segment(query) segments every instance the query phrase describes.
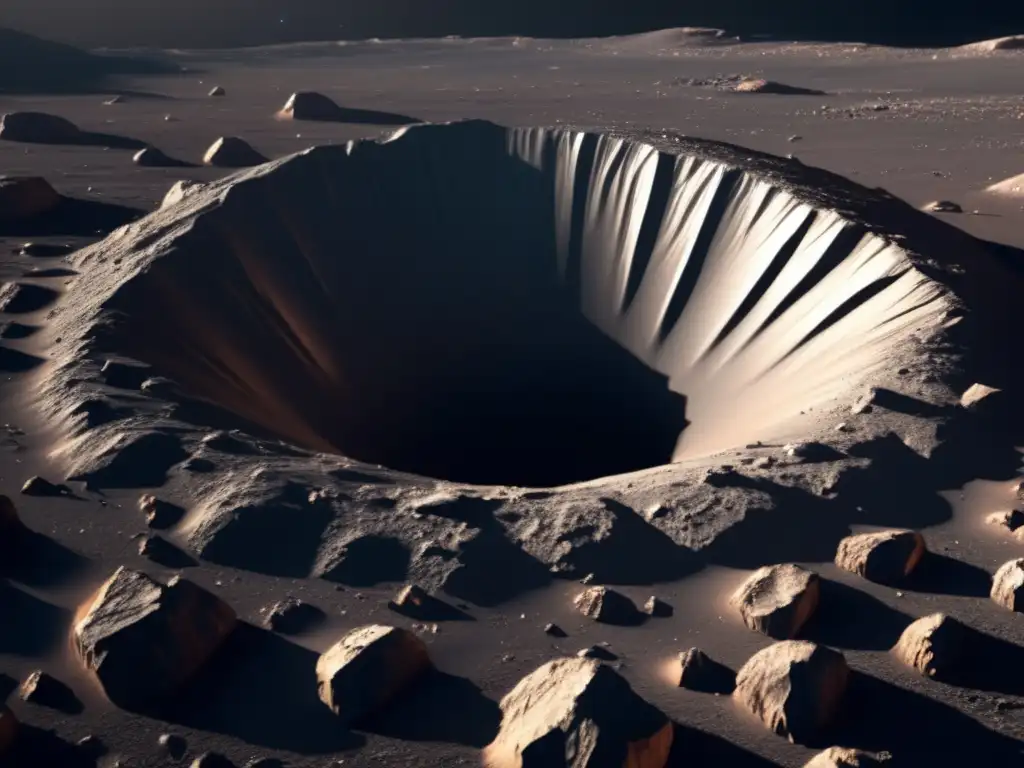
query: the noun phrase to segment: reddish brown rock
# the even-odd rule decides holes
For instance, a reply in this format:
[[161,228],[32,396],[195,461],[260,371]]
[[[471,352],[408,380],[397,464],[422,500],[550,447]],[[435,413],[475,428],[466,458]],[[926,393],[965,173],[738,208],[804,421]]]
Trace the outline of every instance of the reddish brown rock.
[[991,590],[991,599],[999,605],[1014,612],[1024,612],[1024,557],[1004,563],[995,573]]
[[773,644],[754,655],[738,672],[734,697],[738,703],[761,720],[769,729],[795,743],[809,743],[833,720],[840,708],[848,682],[849,670],[842,654],[828,648],[804,641],[784,641]]
[[484,751],[484,764],[490,768],[527,768],[553,766],[572,768],[596,768],[600,766],[621,766],[625,768],[663,768],[667,763],[674,736],[673,724],[664,714],[637,695],[626,680],[608,666],[588,658],[566,658],[548,662],[523,679],[501,700],[502,720],[498,736]]
[[319,657],[316,668],[319,698],[346,723],[354,722],[381,709],[432,667],[425,644],[414,634],[404,629],[380,625],[370,625],[353,630]]
[[179,690],[192,679],[234,629],[236,622],[235,612],[216,596],[191,582],[176,576],[165,586],[145,574],[122,567],[80,609],[73,628],[74,647],[86,668],[95,675],[111,701],[121,706],[137,706],[163,698]]
[[623,624],[633,622],[638,614],[635,604],[626,596],[605,586],[595,586],[587,588],[574,599],[574,604],[578,611],[585,616],[599,622],[615,624]]
[[817,755],[805,764],[804,768],[876,768],[889,762],[891,756],[887,753],[873,753],[857,749],[838,747],[831,747]]
[[940,680],[954,674],[963,656],[967,632],[967,628],[958,621],[942,613],[936,613],[917,620],[905,629],[893,650],[894,655],[906,665],[915,669],[922,674]]
[[744,622],[749,628],[776,639],[789,639],[795,637],[817,609],[820,593],[820,580],[816,573],[792,564],[765,566],[754,572],[739,588],[731,598],[731,603],[740,613]]
[[883,583],[894,583],[908,576],[920,562],[927,551],[923,537],[918,532],[907,530],[889,530],[855,535],[844,538],[839,544],[835,558],[836,566],[872,581]]

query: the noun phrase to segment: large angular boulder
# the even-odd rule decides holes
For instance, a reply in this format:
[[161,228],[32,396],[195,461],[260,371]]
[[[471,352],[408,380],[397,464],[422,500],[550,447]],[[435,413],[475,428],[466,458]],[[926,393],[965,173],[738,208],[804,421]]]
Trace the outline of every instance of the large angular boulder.
[[806,743],[815,739],[834,717],[840,708],[849,678],[849,669],[841,653],[810,642],[789,640],[776,643],[755,654],[738,672],[734,697],[744,708],[759,718],[769,729],[795,743]]
[[574,600],[574,605],[581,614],[598,622],[614,624],[625,624],[635,621],[639,614],[635,605],[628,597],[614,590],[604,586],[592,586],[580,593]]
[[61,117],[41,112],[12,112],[0,116],[0,139],[19,142],[56,144],[63,143],[75,143],[81,139],[81,131],[73,122]]
[[203,164],[209,166],[229,168],[240,168],[258,165],[267,162],[267,158],[258,152],[250,145],[242,139],[237,137],[222,137],[213,143],[204,155]]
[[936,613],[917,620],[905,629],[893,650],[894,655],[905,664],[926,676],[942,680],[954,674],[964,654],[964,647],[967,640],[968,631],[965,625],[943,613]]
[[278,113],[280,117],[288,119],[318,121],[328,121],[338,119],[341,111],[338,105],[328,97],[318,92],[305,91],[293,93],[283,108]]
[[749,628],[776,639],[791,639],[797,635],[816,610],[820,595],[820,580],[817,574],[794,564],[783,564],[763,567],[752,574],[734,593],[730,602],[739,612],[744,622]]
[[51,185],[43,177],[25,176],[0,176],[0,222],[12,222],[26,219],[46,213],[54,209],[61,201],[61,197]]
[[405,629],[381,625],[371,625],[354,629],[322,655],[316,665],[319,699],[346,723],[357,721],[380,710],[424,673],[432,667],[425,644],[417,636]]
[[525,768],[555,766],[571,768],[596,768],[600,766],[621,766],[625,768],[661,768],[666,765],[674,736],[673,724],[664,714],[637,695],[626,680],[609,667],[589,658],[564,658],[548,662],[523,679],[501,700],[502,720],[498,737],[485,749],[484,762],[488,768]]
[[891,757],[888,753],[873,753],[858,749],[838,747],[831,747],[817,755],[805,764],[804,768],[875,768],[883,766],[890,761]]
[[995,573],[991,590],[991,599],[1001,606],[1015,612],[1024,612],[1024,557],[1006,562]]
[[679,654],[676,683],[681,687],[700,692],[722,694],[731,694],[735,688],[736,674],[727,667],[711,658],[698,648],[695,647]]
[[922,534],[908,530],[889,530],[855,535],[844,538],[839,544],[835,558],[836,565],[845,570],[879,583],[893,583],[910,575],[927,552]]
[[121,706],[137,707],[169,696],[183,687],[211,657],[236,626],[236,614],[228,605],[210,592],[178,576],[165,585],[140,572],[120,567],[80,610],[73,627],[73,645],[84,665],[97,678],[110,700]]

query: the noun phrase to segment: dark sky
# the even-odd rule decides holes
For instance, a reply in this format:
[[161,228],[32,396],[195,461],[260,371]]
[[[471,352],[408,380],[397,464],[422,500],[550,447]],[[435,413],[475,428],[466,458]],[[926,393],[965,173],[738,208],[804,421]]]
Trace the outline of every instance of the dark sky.
[[925,0],[677,0],[525,0],[499,3],[492,0],[0,0],[0,25],[86,46],[123,46],[144,45],[189,47],[250,45],[297,40],[415,36],[515,34],[557,36],[601,35],[687,25],[719,26],[742,34],[771,33],[796,39],[838,39],[909,44],[949,44],[1024,31],[1024,3],[1007,0],[977,0],[929,3]]

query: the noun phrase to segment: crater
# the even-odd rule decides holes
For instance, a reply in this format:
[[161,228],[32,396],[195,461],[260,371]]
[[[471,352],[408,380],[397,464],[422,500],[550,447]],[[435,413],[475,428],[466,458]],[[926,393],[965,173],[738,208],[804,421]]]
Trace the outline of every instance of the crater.
[[104,316],[98,350],[142,360],[192,398],[207,401],[295,446],[433,478],[467,483],[551,487],[687,460],[818,428],[818,414],[912,349],[919,332],[939,326],[949,305],[947,290],[917,267],[905,251],[866,222],[838,211],[838,198],[793,184],[784,161],[736,162],[735,149],[566,130],[506,129],[487,122],[408,127],[384,139],[316,148],[213,183],[116,234],[76,263],[96,288],[93,309]]

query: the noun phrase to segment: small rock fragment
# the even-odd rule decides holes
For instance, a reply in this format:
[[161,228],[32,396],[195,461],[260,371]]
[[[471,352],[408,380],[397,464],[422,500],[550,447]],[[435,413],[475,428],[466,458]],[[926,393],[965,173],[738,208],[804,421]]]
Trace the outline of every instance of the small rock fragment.
[[166,733],[159,736],[158,743],[162,749],[171,757],[176,760],[180,760],[185,754],[187,750],[187,741],[179,735]]
[[755,654],[738,672],[734,697],[745,708],[760,719],[770,730],[794,743],[806,743],[815,739],[818,733],[829,724],[838,712],[848,683],[849,669],[842,654],[811,642],[790,640],[776,643]]
[[680,653],[678,658],[679,662],[677,686],[704,693],[731,694],[735,688],[736,675],[727,667],[713,660],[698,648],[694,647]]
[[81,705],[74,693],[67,685],[41,670],[36,670],[29,674],[19,687],[18,694],[23,701],[69,713],[75,713],[81,709]]
[[221,754],[213,752],[207,752],[196,758],[192,763],[190,768],[236,768],[233,762]]
[[673,607],[656,596],[651,596],[645,603],[643,607],[643,612],[653,617],[665,618],[673,615]]
[[764,567],[754,572],[731,597],[731,604],[739,610],[745,624],[751,629],[777,639],[789,639],[795,637],[817,609],[820,593],[820,581],[817,574],[794,564],[784,564]]
[[180,548],[158,534],[148,534],[139,543],[139,554],[164,567],[175,569],[190,567],[196,565],[196,561]]
[[224,88],[218,85],[212,88],[208,93],[208,97],[221,97],[226,95],[226,92]]
[[917,620],[905,629],[893,650],[894,655],[901,661],[926,676],[941,680],[954,672],[962,658],[967,631],[965,626],[958,621],[942,613],[936,613]]
[[146,517],[147,523],[150,527],[158,529],[166,529],[178,523],[184,514],[184,510],[176,505],[159,499],[150,494],[145,494],[139,497],[138,505],[140,510]]
[[352,630],[319,658],[316,668],[319,698],[346,723],[354,722],[380,709],[423,674],[432,667],[425,644],[414,634],[404,629],[379,625],[371,625]]
[[890,530],[849,536],[843,539],[838,546],[835,562],[838,567],[872,581],[883,583],[894,583],[910,575],[927,551],[923,537],[918,532],[907,530]]
[[77,745],[82,752],[94,758],[101,756],[106,753],[107,749],[101,739],[93,734],[89,734],[78,740]]
[[580,593],[574,600],[574,604],[578,611],[587,617],[599,622],[614,624],[628,623],[634,620],[638,612],[632,601],[626,596],[605,586],[592,586]]
[[264,624],[270,629],[285,634],[300,634],[325,618],[324,612],[318,608],[293,597],[289,597],[274,604],[267,613]]
[[947,200],[939,200],[926,204],[925,209],[926,211],[940,213],[963,213],[962,206],[955,202]]
[[544,631],[547,634],[554,637],[564,638],[568,636],[566,632],[556,624],[550,623],[545,626]]
[[523,679],[501,700],[502,720],[498,735],[485,751],[484,764],[494,768],[544,766],[569,766],[576,768],[592,766],[627,766],[631,768],[663,768],[667,763],[674,736],[673,724],[663,713],[638,696],[623,677],[610,667],[592,659],[566,658],[548,662]]
[[805,764],[804,768],[875,768],[883,765],[891,760],[891,755],[885,752],[879,753],[873,753],[857,749],[837,747],[831,747],[817,755]]
[[142,149],[133,155],[133,163],[141,167],[160,168],[183,167],[189,164],[171,157],[158,148],[150,146]]
[[61,485],[57,485],[50,482],[39,476],[35,476],[28,479],[22,487],[21,492],[23,494],[33,496],[56,496],[65,495],[67,488]]
[[438,621],[455,618],[463,614],[452,606],[428,593],[416,584],[411,584],[404,586],[389,604],[391,609],[406,616],[423,621]]
[[1024,612],[1024,557],[1004,563],[995,573],[991,590],[991,599],[999,605],[1011,611],[1018,612]]

